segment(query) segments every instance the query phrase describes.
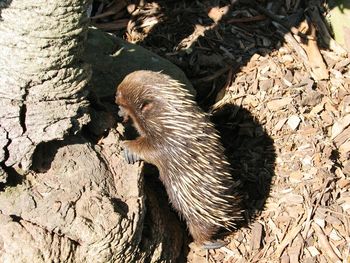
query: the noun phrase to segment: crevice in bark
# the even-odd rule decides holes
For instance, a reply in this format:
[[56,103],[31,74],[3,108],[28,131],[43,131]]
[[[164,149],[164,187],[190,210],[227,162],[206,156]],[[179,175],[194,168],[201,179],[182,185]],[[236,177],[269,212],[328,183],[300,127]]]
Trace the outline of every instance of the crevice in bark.
[[114,211],[121,215],[122,217],[127,218],[129,210],[129,208],[127,204],[125,202],[118,198],[111,198],[111,201],[113,205],[114,209]]
[[5,129],[0,126],[5,134],[6,134],[6,143],[3,147],[3,154],[2,159],[0,163],[0,192],[4,190],[6,184],[9,176],[6,170],[5,162],[8,160],[9,156],[9,152],[8,148],[11,143],[11,139],[9,138],[9,134]]
[[88,124],[82,127],[82,134],[84,138],[85,138],[93,144],[97,144],[100,139],[107,136],[111,128],[115,128],[117,123],[122,121],[122,118],[118,117],[118,108],[114,101],[114,97],[110,96],[109,95],[107,100],[103,100],[99,97],[97,95],[94,91],[90,91],[86,99],[90,102],[89,112],[91,120]]
[[24,89],[24,93],[22,97],[22,103],[20,107],[19,114],[19,119],[20,125],[22,128],[22,135],[27,131],[26,124],[26,117],[27,109],[26,102],[29,91],[28,93],[28,86],[30,85],[26,85],[26,87]]
[[[87,97],[88,101],[90,102],[90,106],[96,110],[100,111],[104,111],[107,112],[108,110],[106,106],[103,104],[103,99],[102,101],[103,98],[98,97],[96,93],[94,91],[90,91]],[[107,103],[113,104],[114,102],[114,100],[112,100],[111,96],[108,96],[107,99],[107,101],[104,101],[105,102],[109,102]]]
[[8,167],[1,163],[1,167],[6,173],[8,175],[7,180],[5,184],[1,183],[0,184],[0,192],[3,191],[4,191],[5,187],[14,187],[22,183],[25,177],[17,172],[13,167]]
[[5,163],[8,159],[10,155],[8,148],[12,141],[9,137],[9,135],[8,131],[4,128],[4,129],[6,133],[7,144],[3,147],[4,153],[4,158],[3,162]]
[[19,222],[24,219],[22,219],[22,218],[16,215],[12,215],[14,214],[10,215],[9,215],[14,222],[19,223],[22,227],[23,225]]
[[33,154],[32,161],[32,165],[31,169],[36,172],[39,173],[44,173],[46,172],[51,168],[51,164],[54,159],[55,155],[56,154],[58,149],[62,146],[62,141],[58,141],[54,140],[56,141],[44,142],[38,144]]

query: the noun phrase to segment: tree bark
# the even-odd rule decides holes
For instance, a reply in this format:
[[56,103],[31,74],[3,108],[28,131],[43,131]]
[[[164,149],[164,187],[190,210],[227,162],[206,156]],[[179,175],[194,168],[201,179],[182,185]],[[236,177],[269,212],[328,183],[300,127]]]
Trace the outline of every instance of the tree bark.
[[0,77],[1,89],[0,93],[1,121],[1,127],[5,134],[1,139],[0,144],[5,154],[2,154],[2,160],[8,166],[16,165],[25,171],[29,169],[33,152],[39,143],[63,139],[65,135],[79,131],[81,127],[89,121],[85,88],[90,77],[91,72],[89,66],[79,61],[79,55],[83,50],[83,45],[87,30],[86,16],[84,12],[88,1],[71,0],[67,1],[26,1],[14,0],[8,2],[7,7],[3,8],[1,14],[0,37]]
[[[89,1],[81,0],[56,1],[30,0],[13,0],[0,3],[0,175],[0,262],[178,262],[183,241],[182,232],[179,222],[167,206],[166,201],[160,201],[152,186],[143,187],[143,164],[127,165],[121,157],[119,144],[120,136],[116,129],[115,105],[100,102],[101,97],[108,97],[107,101],[113,99],[116,78],[108,84],[107,92],[95,92],[93,86],[97,85],[95,81],[90,81],[92,74],[91,66],[82,60],[88,30],[86,12]],[[87,136],[82,136],[82,127],[86,128]],[[88,91],[94,91],[95,97],[90,94],[88,100]]]

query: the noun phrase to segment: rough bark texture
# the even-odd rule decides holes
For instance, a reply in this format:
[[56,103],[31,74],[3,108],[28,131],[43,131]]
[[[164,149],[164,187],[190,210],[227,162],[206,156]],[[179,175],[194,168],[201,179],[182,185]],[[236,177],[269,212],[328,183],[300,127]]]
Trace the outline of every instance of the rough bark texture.
[[[7,188],[4,193],[0,195],[2,226],[0,230],[0,238],[2,245],[0,257],[2,262],[25,262],[29,259],[35,262],[129,262],[134,259],[137,254],[144,213],[144,198],[141,194],[141,178],[137,172],[137,167],[126,166],[122,167],[118,158],[119,149],[114,145],[113,166],[109,167],[104,162],[103,148],[93,146],[84,140],[74,139],[59,143],[50,143],[43,146],[36,152],[37,158],[44,162],[36,164],[37,169],[45,170],[48,163],[52,166],[46,173],[29,173],[23,182],[15,187]],[[124,192],[121,177],[122,172],[129,175],[128,186],[133,186]],[[117,136],[111,138],[117,141]]]
[[[169,209],[166,199],[159,198],[157,186],[147,183],[144,190],[143,165],[127,165],[120,156],[119,135],[116,129],[116,106],[113,102],[115,87],[126,74],[136,69],[163,70],[183,82],[188,83],[182,72],[167,61],[139,47],[127,44],[121,40],[93,29],[87,34],[85,11],[87,1],[80,0],[60,1],[14,1],[0,2],[0,84],[0,262],[178,262],[183,241],[182,231],[178,219]],[[85,43],[87,47],[83,55]],[[84,125],[85,131],[80,131]],[[87,99],[91,100],[90,106]]]
[[0,161],[9,166],[15,165],[27,171],[30,166],[32,154],[39,143],[63,138],[66,134],[78,132],[82,125],[88,122],[86,95],[84,89],[90,77],[91,72],[88,65],[78,61],[79,55],[83,50],[83,44],[87,29],[86,16],[84,12],[88,0],[52,1],[28,1],[14,0],[8,2],[1,12],[0,33],[0,81],[1,85],[0,96],[0,126],[4,133],[0,138],[0,146],[6,154],[0,154]]

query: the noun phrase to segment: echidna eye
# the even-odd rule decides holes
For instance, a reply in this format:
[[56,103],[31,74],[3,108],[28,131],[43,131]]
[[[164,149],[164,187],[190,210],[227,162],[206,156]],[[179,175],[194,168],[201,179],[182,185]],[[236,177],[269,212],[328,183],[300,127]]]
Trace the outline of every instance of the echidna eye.
[[144,114],[148,112],[148,111],[152,109],[153,105],[153,102],[148,100],[145,100],[141,105],[141,112]]

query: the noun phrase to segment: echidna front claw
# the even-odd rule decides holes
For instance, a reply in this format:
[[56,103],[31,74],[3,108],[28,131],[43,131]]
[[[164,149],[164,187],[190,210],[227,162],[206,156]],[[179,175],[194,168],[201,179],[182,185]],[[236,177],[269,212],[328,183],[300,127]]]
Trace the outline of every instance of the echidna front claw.
[[134,153],[130,151],[126,148],[124,148],[123,153],[124,157],[128,164],[132,164],[136,163],[136,162],[141,160],[141,158]]
[[203,249],[217,249],[227,245],[230,242],[226,242],[222,240],[215,240],[217,241],[212,241],[204,242],[202,246]]

